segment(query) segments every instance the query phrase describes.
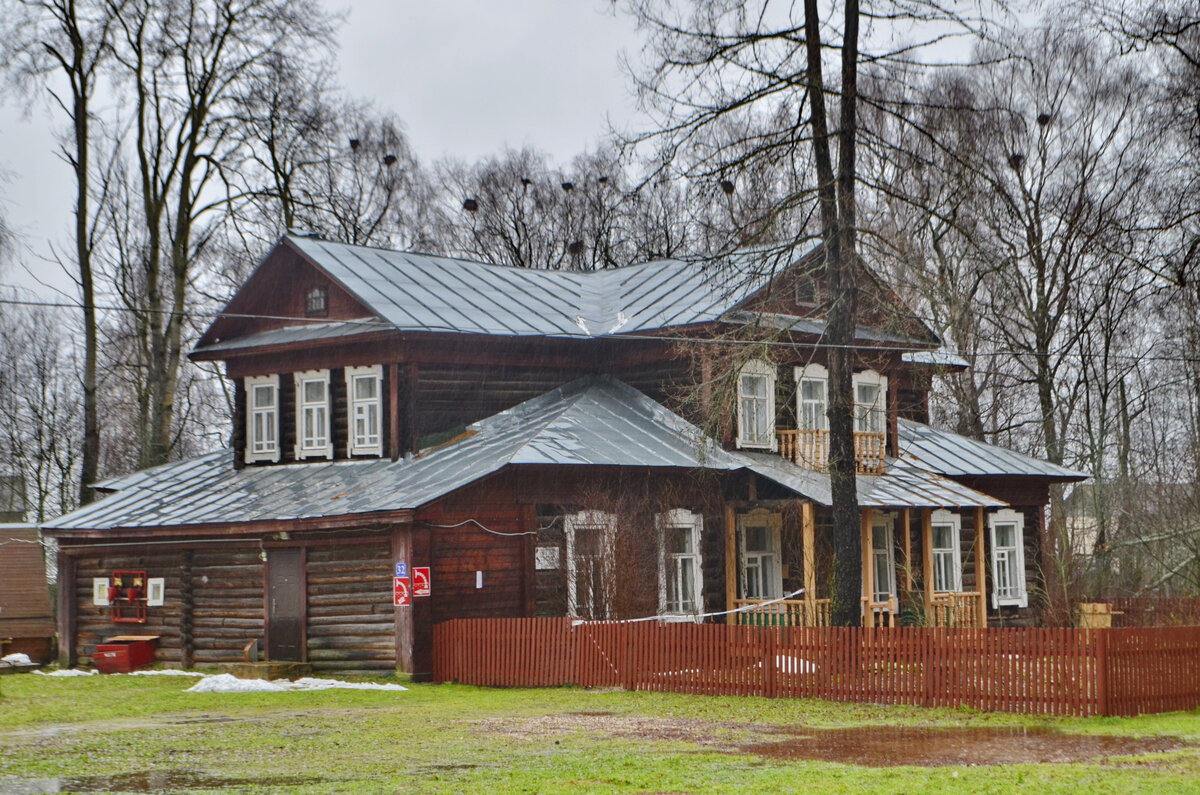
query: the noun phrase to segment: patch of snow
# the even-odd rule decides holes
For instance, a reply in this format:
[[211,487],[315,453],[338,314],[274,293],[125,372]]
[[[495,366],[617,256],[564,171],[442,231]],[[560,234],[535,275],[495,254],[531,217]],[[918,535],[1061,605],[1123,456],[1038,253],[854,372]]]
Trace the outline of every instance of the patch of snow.
[[23,653],[13,653],[0,658],[0,662],[7,663],[14,665],[31,665],[34,663],[29,656]]
[[815,664],[801,658],[788,655],[776,655],[776,669],[784,673],[793,674],[807,674],[816,673],[817,668]]
[[97,670],[86,671],[78,669],[63,669],[47,672],[39,670],[34,671],[34,673],[46,676],[63,677],[74,677],[100,675]]
[[280,684],[260,679],[247,680],[238,678],[230,674],[219,674],[205,677],[185,692],[212,692],[223,693],[246,692],[285,692],[289,689]]
[[163,669],[159,670],[139,670],[130,672],[130,675],[137,676],[175,676],[198,677],[204,677],[208,675],[202,672],[179,670],[181,669]]
[[291,682],[291,689],[300,690],[342,689],[361,690],[407,691],[407,688],[397,684],[386,684],[370,682],[345,682],[345,681],[304,677]]

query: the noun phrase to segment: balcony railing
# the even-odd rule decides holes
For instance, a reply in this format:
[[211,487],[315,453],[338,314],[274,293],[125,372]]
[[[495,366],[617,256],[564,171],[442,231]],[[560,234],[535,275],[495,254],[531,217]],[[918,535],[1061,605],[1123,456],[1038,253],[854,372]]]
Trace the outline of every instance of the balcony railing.
[[894,595],[889,597],[884,601],[876,601],[870,600],[865,596],[861,598],[862,606],[863,626],[876,627],[896,627],[897,607],[896,597]]
[[[827,471],[829,443],[827,430],[806,430],[786,429],[777,431],[781,456],[799,466],[818,471]],[[884,473],[885,434],[876,432],[854,432],[856,470],[857,474],[880,474]]]
[[978,605],[983,596],[977,592],[946,592],[932,594],[927,622],[930,626],[941,627],[978,627],[980,611]]
[[734,599],[733,608],[746,608],[742,612],[736,613],[736,623],[740,625],[757,626],[819,626],[826,627],[830,625],[830,599],[817,599],[810,602],[803,600],[788,600]]

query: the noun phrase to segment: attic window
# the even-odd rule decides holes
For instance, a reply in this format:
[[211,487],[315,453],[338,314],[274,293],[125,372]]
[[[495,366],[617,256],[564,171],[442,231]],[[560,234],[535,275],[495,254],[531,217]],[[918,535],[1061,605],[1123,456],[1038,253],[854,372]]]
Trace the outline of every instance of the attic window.
[[327,290],[323,287],[315,287],[306,292],[305,305],[305,312],[307,317],[326,317],[328,313],[328,297]]
[[809,275],[800,277],[795,280],[795,302],[798,306],[807,307],[817,307],[821,302],[819,286],[815,277]]

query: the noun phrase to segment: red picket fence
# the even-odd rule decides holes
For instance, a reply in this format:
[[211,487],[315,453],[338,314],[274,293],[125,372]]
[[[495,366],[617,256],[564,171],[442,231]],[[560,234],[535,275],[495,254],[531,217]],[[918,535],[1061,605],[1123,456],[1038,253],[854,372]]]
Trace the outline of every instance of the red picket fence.
[[821,628],[753,627],[716,624],[591,622],[574,625],[571,619],[456,619],[434,628],[434,680],[488,686],[580,686],[697,694],[819,698],[838,701],[931,706],[966,706],[982,710],[1079,716],[1136,714],[1200,707],[1200,628],[1083,630],[1073,629]]

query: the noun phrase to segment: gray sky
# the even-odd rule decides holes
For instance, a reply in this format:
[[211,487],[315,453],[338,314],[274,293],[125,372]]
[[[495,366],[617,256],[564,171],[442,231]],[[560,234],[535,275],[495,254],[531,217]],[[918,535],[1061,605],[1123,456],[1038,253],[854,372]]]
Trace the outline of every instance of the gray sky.
[[[628,126],[635,114],[627,80],[618,67],[621,49],[636,51],[640,44],[630,19],[614,15],[606,0],[356,0],[340,36],[340,83],[348,93],[398,114],[418,155],[426,162],[446,156],[472,160],[510,146],[533,145],[561,161],[596,145],[607,130],[606,117],[619,127]],[[74,293],[69,281],[55,265],[43,262],[52,245],[69,251],[72,198],[70,169],[55,156],[54,124],[40,101],[28,105],[7,97],[0,110],[0,205],[28,248],[22,262],[54,287]],[[0,274],[0,284],[18,284],[49,296],[52,292],[14,264]]]

